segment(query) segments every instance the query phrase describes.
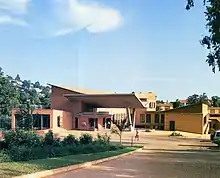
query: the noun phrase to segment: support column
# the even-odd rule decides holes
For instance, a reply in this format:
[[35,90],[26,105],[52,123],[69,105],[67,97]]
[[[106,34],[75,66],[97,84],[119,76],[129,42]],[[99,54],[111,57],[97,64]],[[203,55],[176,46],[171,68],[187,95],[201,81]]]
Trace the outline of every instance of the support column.
[[130,131],[134,131],[134,130],[131,118],[130,108],[126,108],[127,116],[129,121],[130,127]]
[[43,117],[41,113],[41,124],[40,129],[43,130]]
[[132,117],[133,123],[133,129],[135,129],[136,119],[136,109],[134,108],[132,109],[132,113],[133,119]]

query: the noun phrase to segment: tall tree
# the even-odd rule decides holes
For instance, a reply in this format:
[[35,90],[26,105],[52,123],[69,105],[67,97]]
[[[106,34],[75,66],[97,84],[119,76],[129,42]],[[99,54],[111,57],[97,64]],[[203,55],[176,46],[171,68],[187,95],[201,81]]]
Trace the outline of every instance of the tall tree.
[[18,73],[15,78],[16,81],[21,81],[21,79]]
[[[205,8],[205,16],[207,23],[206,22],[206,27],[208,30],[209,34],[208,36],[204,36],[202,40],[200,41],[203,46],[206,47],[209,52],[207,56],[207,60],[206,61],[211,68],[212,66],[212,71],[215,72],[217,67],[220,72],[220,0],[200,0],[203,1]],[[186,9],[189,10],[193,7],[194,7],[194,1],[196,0],[187,0],[187,2]]]
[[177,99],[176,100],[176,101],[170,103],[172,104],[174,109],[177,108],[178,108],[183,106],[181,102]]
[[198,95],[199,94],[194,94],[188,97],[187,100],[187,104],[193,104],[201,102],[208,102],[209,100],[207,95],[205,94],[207,93],[205,93]]
[[18,91],[17,91],[15,86],[13,86],[9,79],[7,77],[3,76],[3,72],[1,76],[0,74],[0,116],[7,116],[11,114],[11,112],[12,108],[16,106],[18,103]]
[[211,105],[214,107],[220,107],[220,97],[218,96],[212,96],[211,99]]

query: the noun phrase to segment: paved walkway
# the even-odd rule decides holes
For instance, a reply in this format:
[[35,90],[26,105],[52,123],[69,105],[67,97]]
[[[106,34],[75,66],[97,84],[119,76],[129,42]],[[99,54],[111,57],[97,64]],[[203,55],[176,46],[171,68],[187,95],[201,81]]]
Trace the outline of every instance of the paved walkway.
[[134,154],[129,156],[96,165],[85,169],[81,169],[74,171],[50,177],[53,178],[71,178],[75,177],[84,178],[115,178],[119,177],[128,178],[219,178],[220,172],[220,157],[215,155],[220,153],[204,152],[190,152],[170,151],[166,151],[160,152],[143,150],[143,151]]
[[[219,156],[220,152],[215,153],[211,152],[198,151],[201,150],[201,146],[194,147],[188,146],[193,144],[198,145],[203,145],[207,143],[200,142],[200,139],[196,138],[191,139],[191,138],[184,139],[170,138],[162,135],[146,134],[142,134],[139,144],[144,145],[146,149],[129,156],[96,165],[89,168],[77,170],[59,175],[53,176],[50,178],[70,178],[74,177],[85,178],[115,178],[119,177],[124,178],[219,178],[220,172],[220,158]],[[124,134],[123,143],[130,144],[131,140],[130,139],[131,137]],[[165,149],[167,151],[161,151],[161,149]],[[193,150],[198,150],[196,151],[186,151],[189,150]],[[189,145],[187,146],[179,146],[181,145]]]

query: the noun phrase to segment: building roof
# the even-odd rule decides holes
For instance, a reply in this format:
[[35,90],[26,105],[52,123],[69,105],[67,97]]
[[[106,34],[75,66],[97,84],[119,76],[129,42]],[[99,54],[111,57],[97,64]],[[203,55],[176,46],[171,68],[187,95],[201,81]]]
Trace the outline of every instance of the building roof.
[[77,100],[92,105],[93,107],[100,108],[124,108],[128,107],[133,108],[145,108],[141,101],[139,99],[134,93],[126,94],[120,94],[115,93],[111,94],[64,94],[64,97],[68,98],[71,101]]
[[204,104],[208,105],[206,104],[208,103],[202,102],[194,104],[193,104],[177,108],[164,111],[161,112],[167,112],[171,113],[169,112],[176,113],[202,113],[203,111],[202,105]]
[[61,88],[67,90],[75,92],[81,94],[112,94],[116,92],[108,92],[93,90],[84,89],[76,87],[72,87],[60,86],[52,84],[47,84],[53,87]]

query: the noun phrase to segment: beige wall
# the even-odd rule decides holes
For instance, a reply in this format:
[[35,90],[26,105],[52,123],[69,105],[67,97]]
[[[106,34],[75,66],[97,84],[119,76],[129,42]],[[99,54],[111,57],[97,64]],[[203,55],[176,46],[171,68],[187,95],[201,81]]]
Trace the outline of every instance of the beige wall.
[[169,113],[165,113],[165,130],[170,130],[170,121],[175,121],[175,130],[180,131],[182,131],[194,133],[203,134],[203,114],[189,113],[171,113],[167,112]]

